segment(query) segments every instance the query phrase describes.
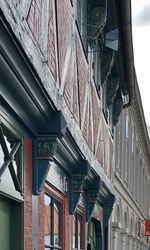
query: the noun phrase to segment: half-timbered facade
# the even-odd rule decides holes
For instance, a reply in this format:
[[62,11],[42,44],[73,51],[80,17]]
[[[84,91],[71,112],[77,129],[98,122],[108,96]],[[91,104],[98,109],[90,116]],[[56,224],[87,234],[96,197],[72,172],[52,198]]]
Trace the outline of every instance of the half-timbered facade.
[[109,249],[109,229],[108,225],[115,198],[112,180],[114,163],[114,129],[122,109],[131,104],[133,93],[134,78],[132,45],[130,1],[123,1],[57,0],[2,0],[0,4],[0,77],[1,104],[0,137],[1,144],[0,153],[0,246],[3,250],[16,249],[36,250],[49,249]]

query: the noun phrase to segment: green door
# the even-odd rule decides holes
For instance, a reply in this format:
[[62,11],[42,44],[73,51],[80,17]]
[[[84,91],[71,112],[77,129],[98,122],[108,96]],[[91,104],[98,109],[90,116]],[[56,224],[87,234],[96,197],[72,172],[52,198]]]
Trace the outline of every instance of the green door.
[[6,250],[10,250],[10,220],[11,208],[10,203],[2,200],[0,200],[0,249]]

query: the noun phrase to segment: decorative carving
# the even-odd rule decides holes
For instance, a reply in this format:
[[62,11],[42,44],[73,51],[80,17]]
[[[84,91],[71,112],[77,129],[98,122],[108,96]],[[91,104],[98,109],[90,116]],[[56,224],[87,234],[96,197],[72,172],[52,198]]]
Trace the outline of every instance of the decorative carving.
[[97,200],[99,192],[99,190],[90,190],[88,193],[88,202],[95,203]]
[[114,51],[110,49],[106,49],[103,51],[102,58],[102,83],[103,85],[105,81],[106,83],[108,79],[109,74],[110,75],[112,67],[113,67],[114,61]]
[[72,189],[73,192],[82,193],[83,189],[84,182],[85,176],[86,175],[75,175],[77,176],[73,176],[72,180],[72,184],[73,188],[72,187],[73,191]]
[[91,168],[88,162],[89,161],[83,160],[82,165],[80,168],[76,169],[76,170],[73,176],[72,175],[71,184],[70,201],[70,214],[72,214],[74,213],[77,206],[79,202],[80,197],[83,192],[83,189],[86,178],[88,175],[90,168]]
[[88,191],[88,198],[87,211],[87,215],[86,217],[87,221],[90,221],[91,217],[92,214],[96,203],[98,199],[99,189],[95,190],[92,191],[91,189],[89,193]]
[[113,206],[113,205],[110,206],[108,205],[104,207],[104,214],[103,223],[104,229],[107,225],[112,212]]
[[46,178],[51,165],[51,161],[52,161],[57,148],[58,142],[58,135],[49,135],[45,136],[45,134],[43,137],[41,136],[36,139],[34,147],[35,155],[35,161],[33,175],[33,193],[36,194],[40,194],[40,192],[41,192]]
[[116,96],[117,91],[119,86],[119,82],[117,77],[112,77],[110,81],[108,81],[107,90],[107,105],[109,106],[113,103]]
[[91,216],[96,203],[97,203],[99,196],[100,187],[101,181],[99,177],[95,177],[92,182],[91,185],[89,185],[88,195],[87,200],[88,204],[87,205],[87,215],[86,217],[87,221],[90,221]]
[[42,135],[40,132],[39,134],[35,140],[34,145],[34,154],[33,175],[33,193],[37,195],[39,195],[43,188],[44,183],[51,165],[51,161],[52,161],[58,146],[59,139],[60,139],[65,135],[66,129],[66,121],[61,112],[62,111],[58,111],[52,116],[52,120],[46,126],[42,128]]
[[72,182],[71,184],[72,188],[72,192],[70,194],[70,213],[72,214],[74,213],[77,206],[79,202],[80,197],[83,191],[84,182],[86,175],[87,174],[84,174],[80,175],[76,175],[72,176]]
[[119,116],[123,108],[123,101],[121,95],[119,98],[118,97],[114,103],[113,108],[113,121],[114,125],[118,122],[119,118]]
[[107,19],[107,8],[105,7],[106,8],[102,7],[96,7],[98,8],[94,8],[92,11],[92,36],[95,37],[99,37],[101,33],[102,33],[106,23]]
[[46,137],[46,141],[41,141],[37,142],[37,159],[52,159],[54,155],[57,148],[58,143],[57,140],[57,136],[55,135],[51,135],[53,136],[49,136],[47,141],[47,138]]
[[107,225],[112,212],[114,201],[115,203],[115,196],[113,195],[111,195],[106,202],[103,208],[103,227],[105,228]]

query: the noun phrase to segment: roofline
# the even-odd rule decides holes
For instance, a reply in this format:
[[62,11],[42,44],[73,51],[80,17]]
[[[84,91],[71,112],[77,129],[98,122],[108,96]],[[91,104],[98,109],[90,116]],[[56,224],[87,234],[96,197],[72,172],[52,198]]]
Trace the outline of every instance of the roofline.
[[150,170],[150,139],[148,133],[148,131],[145,119],[141,97],[137,80],[137,78],[136,77],[135,84],[135,94],[133,100],[133,107],[136,111],[137,109],[136,116],[139,121],[137,124],[137,125],[142,136],[141,136],[143,144],[147,154],[147,158],[149,163],[149,172]]

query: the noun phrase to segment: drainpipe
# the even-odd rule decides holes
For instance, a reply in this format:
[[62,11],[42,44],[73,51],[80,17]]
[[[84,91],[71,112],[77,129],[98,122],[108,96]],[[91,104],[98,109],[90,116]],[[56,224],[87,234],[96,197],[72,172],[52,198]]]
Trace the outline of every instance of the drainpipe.
[[125,60],[125,66],[126,70],[125,70],[127,81],[127,87],[129,95],[129,102],[123,106],[125,107],[123,108],[127,107],[132,104],[132,100],[134,92],[135,71],[134,66],[134,59],[133,48],[132,29],[131,8],[131,0],[119,0],[118,3],[120,16],[121,26],[121,30],[120,28],[123,43],[123,47]]

